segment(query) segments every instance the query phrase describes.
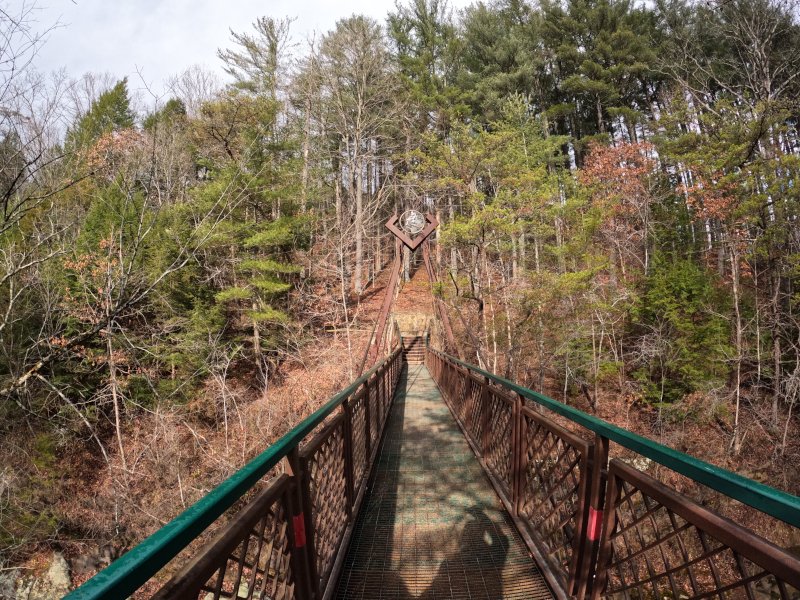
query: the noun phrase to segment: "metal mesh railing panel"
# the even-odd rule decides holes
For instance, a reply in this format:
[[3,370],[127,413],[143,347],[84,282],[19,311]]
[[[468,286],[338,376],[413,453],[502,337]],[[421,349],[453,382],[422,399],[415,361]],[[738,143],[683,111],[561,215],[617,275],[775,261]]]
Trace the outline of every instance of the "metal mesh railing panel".
[[519,512],[538,540],[544,547],[544,554],[551,563],[554,572],[563,579],[563,584],[567,590],[576,574],[579,546],[584,525],[584,511],[587,500],[587,471],[591,445],[538,415],[526,407],[522,412],[522,441],[523,461],[520,487]]
[[377,391],[376,387],[370,387],[368,390],[370,422],[370,447],[374,449],[380,434],[380,410],[378,406]]
[[490,387],[484,408],[488,412],[486,441],[484,455],[487,466],[500,483],[504,486],[506,494],[510,497],[512,486],[513,436],[513,404]]
[[366,472],[367,463],[366,448],[366,401],[363,395],[354,399],[350,405],[352,440],[353,466],[353,483],[355,490],[359,489]]
[[[690,479],[793,525],[798,514],[790,497],[621,429],[433,349],[428,354],[427,363],[500,495],[508,506],[534,555],[541,557],[563,595],[645,599],[744,598],[751,600],[771,598],[800,598],[800,559],[744,528],[694,503],[689,497],[616,459],[608,463],[609,452],[622,446]],[[556,413],[580,425],[577,433],[569,432],[557,424]],[[583,440],[587,433],[593,437],[593,444]]]
[[614,459],[609,468],[609,504],[601,541],[601,552],[598,569],[604,588],[597,591],[606,597],[671,598],[699,599],[704,598],[735,599],[780,598],[786,600],[800,598],[799,581],[800,563],[786,552],[749,531],[682,497],[656,480]]
[[290,520],[287,514],[287,495],[293,489],[286,475],[277,478],[240,512],[240,518],[229,523],[217,536],[156,594],[155,599],[200,597],[204,600],[231,599],[245,600],[271,598],[278,600],[289,600],[295,598],[295,587],[291,564],[291,548],[289,534]]
[[468,389],[469,393],[466,405],[467,409],[461,419],[480,448],[480,442],[483,438],[483,412],[485,408],[484,404],[481,400],[482,392],[484,387],[481,382],[469,376],[468,381]]
[[301,451],[305,464],[304,470],[308,479],[309,502],[313,532],[314,558],[314,565],[317,578],[318,589],[324,589],[348,521],[349,509],[348,505],[345,460],[344,419],[336,419],[321,435],[317,441],[312,443],[313,448],[309,451]]
[[225,565],[217,571],[216,576],[201,589],[205,592],[211,592],[213,598],[233,599],[270,598],[285,600],[294,597],[294,586],[291,582],[290,559],[287,534],[287,522],[281,506],[275,506],[248,534],[230,557]]

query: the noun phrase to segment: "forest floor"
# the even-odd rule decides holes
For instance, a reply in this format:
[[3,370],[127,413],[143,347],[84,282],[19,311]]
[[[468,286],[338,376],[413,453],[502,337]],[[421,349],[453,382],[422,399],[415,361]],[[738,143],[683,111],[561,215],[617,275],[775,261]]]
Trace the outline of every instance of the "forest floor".
[[413,313],[431,315],[434,313],[433,300],[431,293],[431,284],[427,272],[424,267],[420,266],[413,271],[410,280],[403,284],[391,310],[396,313]]

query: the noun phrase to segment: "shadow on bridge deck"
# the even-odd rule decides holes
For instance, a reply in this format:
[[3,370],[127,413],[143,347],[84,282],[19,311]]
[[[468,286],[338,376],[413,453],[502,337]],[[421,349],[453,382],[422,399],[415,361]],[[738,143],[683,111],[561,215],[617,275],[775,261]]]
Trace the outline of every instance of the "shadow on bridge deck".
[[437,387],[424,366],[411,366],[402,376],[393,408],[341,572],[335,597],[340,599],[389,600],[424,599],[532,599],[552,597],[544,580],[440,395]]

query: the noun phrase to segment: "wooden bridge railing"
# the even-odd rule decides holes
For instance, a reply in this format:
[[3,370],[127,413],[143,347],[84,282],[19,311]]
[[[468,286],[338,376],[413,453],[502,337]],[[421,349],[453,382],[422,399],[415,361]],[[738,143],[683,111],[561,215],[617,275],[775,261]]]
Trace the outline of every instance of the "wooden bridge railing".
[[185,560],[181,554],[176,574],[153,597],[161,599],[256,598],[312,600],[322,597],[330,581],[335,581],[335,571],[366,487],[367,474],[375,455],[403,366],[402,349],[398,346],[392,353],[201,500],[72,593],[67,599],[124,599],[135,592],[195,540],[226,511],[235,505],[283,460],[286,471],[274,477],[225,523],[212,540]]
[[[637,435],[430,348],[425,362],[497,491],[558,596],[596,599],[600,597],[670,599],[731,598],[779,598],[787,600],[800,598],[800,559],[742,526],[720,516],[616,457],[609,461],[609,453],[632,452],[795,527],[800,527],[800,499],[704,462]],[[577,432],[569,431],[557,423],[553,413],[577,424]]]

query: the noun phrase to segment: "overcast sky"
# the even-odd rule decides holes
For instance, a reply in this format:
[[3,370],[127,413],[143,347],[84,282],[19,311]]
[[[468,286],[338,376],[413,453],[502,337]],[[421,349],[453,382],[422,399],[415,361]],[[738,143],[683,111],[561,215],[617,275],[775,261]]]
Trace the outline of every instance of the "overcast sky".
[[[324,33],[333,28],[337,19],[356,13],[369,15],[383,23],[388,12],[394,9],[394,0],[347,0],[339,2],[314,0],[35,0],[39,9],[36,14],[39,30],[59,21],[62,25],[51,32],[35,63],[40,71],[50,71],[65,68],[70,75],[78,76],[86,72],[109,72],[118,77],[128,76],[132,89],[142,88],[139,70],[149,85],[159,92],[164,89],[163,80],[197,63],[222,74],[215,50],[229,46],[230,29],[240,32],[250,30],[252,22],[259,16],[296,17],[292,36],[301,43],[315,31]],[[469,0],[451,0],[450,4],[455,10],[469,4]],[[10,8],[21,5],[24,0],[10,0]]]

